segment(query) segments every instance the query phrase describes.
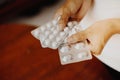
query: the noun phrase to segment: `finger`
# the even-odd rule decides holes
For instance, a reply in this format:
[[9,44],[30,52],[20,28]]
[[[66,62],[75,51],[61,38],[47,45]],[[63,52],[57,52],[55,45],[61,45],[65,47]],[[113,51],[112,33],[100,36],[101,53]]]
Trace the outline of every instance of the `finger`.
[[68,44],[70,44],[80,42],[85,40],[86,39],[86,35],[85,31],[80,31],[82,32],[79,32],[75,34],[74,34],[67,39]]
[[76,14],[77,15],[73,15],[71,18],[74,20],[80,21],[85,15],[89,9],[92,3],[92,0],[83,0],[83,2],[81,8],[79,10]]
[[56,18],[60,16],[61,16],[60,21],[59,19],[58,23],[60,27],[60,28],[64,29],[68,21],[68,19],[72,16],[70,15],[74,15],[79,9],[83,1],[81,0],[67,0],[63,6],[56,12],[55,17]]
[[56,13],[54,17],[54,20],[56,20],[59,16],[60,18],[57,23],[58,23],[58,25],[62,31],[64,29],[68,21],[68,19],[70,16],[70,11],[66,9],[63,7],[61,7]]

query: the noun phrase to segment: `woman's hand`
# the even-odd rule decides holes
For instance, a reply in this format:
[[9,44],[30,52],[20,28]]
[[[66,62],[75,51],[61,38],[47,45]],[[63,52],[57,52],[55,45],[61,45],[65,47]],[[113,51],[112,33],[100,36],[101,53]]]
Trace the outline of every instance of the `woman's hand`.
[[[90,26],[90,27],[83,31],[79,32],[75,34],[74,34],[68,38],[68,43],[71,44],[76,43],[78,42],[87,40],[88,45],[87,43],[87,45],[89,48],[91,52],[91,53],[96,54],[100,54],[105,45],[108,40],[113,34],[117,33],[118,29],[118,28],[116,28],[117,26],[115,24],[115,20],[118,21],[115,19],[116,20],[109,19],[111,20],[105,20],[97,22],[94,24]],[[119,24],[119,31],[120,33],[120,20],[117,22],[116,23]]]
[[59,17],[60,15],[60,20],[58,21],[59,25],[61,28],[61,29],[65,29],[64,28],[69,20],[72,20],[79,21],[83,18],[85,14],[88,10],[92,2],[92,0],[66,0],[65,4],[62,5],[64,6],[60,6],[62,7],[58,9],[55,15],[55,19]]

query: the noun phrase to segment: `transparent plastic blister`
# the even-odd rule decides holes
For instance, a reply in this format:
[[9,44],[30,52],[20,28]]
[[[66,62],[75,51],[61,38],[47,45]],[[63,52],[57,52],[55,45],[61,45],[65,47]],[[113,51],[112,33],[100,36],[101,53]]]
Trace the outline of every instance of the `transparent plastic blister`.
[[60,30],[60,29],[56,22],[53,20],[53,21],[46,23],[48,24],[43,25],[40,27],[36,29],[31,32],[33,36],[40,40],[42,48],[43,47],[44,48],[49,47],[47,48],[57,49],[68,35],[70,30],[71,30],[73,26],[77,25],[77,22],[76,21],[70,22],[66,25],[68,26],[63,29],[65,30]]
[[[58,50],[59,52],[60,60],[62,65],[73,63],[82,61],[92,59],[92,55],[91,55],[90,51],[86,45],[87,44],[86,41],[77,43],[76,44],[72,44],[70,45],[66,43],[66,41],[64,41],[64,43],[60,46]],[[82,30],[80,26],[81,25],[76,25],[78,26],[74,26],[74,27],[69,33],[68,37],[66,39],[73,34],[76,34],[74,33],[78,32]]]
[[49,22],[44,25],[41,26],[37,28],[31,32],[33,36],[39,40],[40,40],[41,46],[44,48],[48,48],[46,47],[53,49],[57,49],[58,47],[58,50],[60,58],[61,64],[65,65],[66,64],[77,62],[83,61],[85,60],[92,59],[92,56],[88,48],[87,47],[85,42],[75,43],[77,44],[69,45],[67,43],[67,38],[73,34],[82,30],[80,25],[75,21],[71,22],[68,22],[67,26],[63,29],[65,30],[60,30],[59,26],[58,25],[56,20],[52,20],[54,21]]
[[62,65],[73,63],[82,61],[92,59],[92,56],[88,48],[86,47],[84,42],[80,42],[82,43],[77,43],[73,45],[70,45],[70,46],[66,44],[61,45],[61,47],[59,47],[59,53],[61,64],[64,64]]

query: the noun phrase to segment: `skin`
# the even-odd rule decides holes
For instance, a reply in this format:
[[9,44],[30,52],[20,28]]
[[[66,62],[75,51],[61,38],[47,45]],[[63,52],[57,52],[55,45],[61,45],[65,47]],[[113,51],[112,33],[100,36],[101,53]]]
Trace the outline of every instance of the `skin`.
[[[68,38],[68,42],[69,44],[73,44],[79,42],[87,40],[85,41],[87,41],[87,45],[89,48],[92,54],[96,54],[96,55],[100,54],[104,47],[107,42],[111,36],[117,33],[120,33],[120,18],[115,18],[111,19],[108,19],[100,21],[97,22],[91,25],[90,27],[83,31],[77,32],[79,33],[74,34]],[[56,19],[59,16],[61,16],[61,18],[58,23],[61,28],[61,30],[62,28],[63,30],[66,25],[66,24],[69,20],[73,20],[80,21],[84,16],[92,4],[93,1],[91,0],[66,0],[65,4],[63,4],[61,8],[56,12],[55,17]]]

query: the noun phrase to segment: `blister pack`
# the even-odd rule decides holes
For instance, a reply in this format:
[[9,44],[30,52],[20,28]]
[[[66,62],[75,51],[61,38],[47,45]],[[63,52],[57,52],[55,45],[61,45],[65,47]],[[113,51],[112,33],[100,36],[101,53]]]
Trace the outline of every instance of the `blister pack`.
[[43,25],[40,27],[36,29],[31,32],[33,36],[40,40],[41,44],[42,47],[45,48],[47,47],[53,49],[57,49],[61,44],[62,42],[63,44],[64,39],[68,36],[69,32],[72,28],[73,26],[77,25],[77,22],[76,21],[70,22],[68,23],[66,28],[64,30],[60,30],[59,26],[58,26],[56,21],[53,20],[53,21],[46,23],[48,24]]
[[[59,48],[59,50],[58,48],[60,58],[61,64],[64,64],[62,65],[73,63],[82,61],[92,59],[92,55],[91,55],[90,51],[86,45],[87,44],[86,41],[77,43],[72,45],[67,44],[65,40],[64,42]],[[77,25],[73,27],[69,33],[68,37],[66,37],[66,39],[73,34],[74,34],[82,30],[80,25]]]
[[48,48],[46,47],[53,49],[57,49],[58,47],[58,50],[60,58],[61,64],[65,65],[66,64],[78,62],[90,59],[92,59],[92,56],[89,50],[85,44],[86,44],[86,42],[82,42],[71,45],[68,45],[67,42],[67,38],[73,34],[81,30],[82,30],[80,25],[75,21],[71,22],[68,22],[67,27],[64,28],[64,30],[60,30],[59,25],[58,27],[57,21],[53,20],[54,21],[49,22],[44,25],[41,26],[37,28],[31,32],[33,36],[40,40],[41,44],[41,46],[44,48]]

